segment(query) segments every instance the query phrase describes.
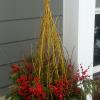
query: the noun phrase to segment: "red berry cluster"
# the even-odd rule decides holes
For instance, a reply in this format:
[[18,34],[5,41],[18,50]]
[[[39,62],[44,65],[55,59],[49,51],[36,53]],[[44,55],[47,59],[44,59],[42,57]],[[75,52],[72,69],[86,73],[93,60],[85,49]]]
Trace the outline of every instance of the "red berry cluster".
[[32,65],[25,64],[25,66],[23,67],[18,66],[17,64],[13,64],[12,67],[12,71],[11,69],[12,77],[14,73],[14,77],[11,79],[15,79],[15,83],[17,86],[18,87],[16,93],[17,91],[17,94],[24,98],[26,100],[31,100],[33,97],[38,99],[39,100],[45,100],[45,97],[46,95],[43,89],[43,87],[40,82],[38,77],[35,77],[32,72],[33,72],[33,68]]
[[[87,75],[87,72],[89,68],[88,68],[84,70],[83,71],[83,66],[82,65],[80,66],[81,70],[81,74],[79,73],[79,69],[75,74],[74,73],[70,79],[66,79],[54,81],[56,82],[52,85],[51,83],[49,86],[51,93],[55,95],[57,98],[57,100],[62,100],[65,98],[63,97],[69,96],[69,95],[74,93],[75,94],[80,95],[81,93],[81,88],[79,88],[82,84],[82,82],[88,78],[89,78],[89,75]],[[72,65],[67,66],[70,68],[73,68],[72,67]],[[72,71],[71,69],[69,70]]]
[[[72,74],[70,78],[66,78],[55,80],[55,82],[51,83],[48,87],[44,86],[42,82],[41,84],[41,81],[37,76],[33,74],[34,72],[34,68],[32,64],[24,63],[24,67],[20,67],[22,66],[16,64],[12,65],[12,69],[11,71],[13,78],[12,76],[12,80],[16,80],[15,81],[14,85],[15,83],[17,87],[16,93],[23,98],[25,99],[23,100],[31,100],[35,98],[35,99],[40,100],[46,100],[46,99],[48,95],[46,92],[48,91],[46,90],[50,90],[50,93],[56,97],[57,99],[58,100],[64,100],[64,98],[69,96],[69,95],[74,93],[75,94],[79,94],[80,96],[81,92],[81,88],[79,88],[79,87],[85,79],[89,78],[88,74],[87,73],[87,72],[89,68],[88,68],[85,70],[83,70],[83,66],[81,65],[80,67],[81,71],[81,75],[79,71],[79,70],[75,73],[73,73],[73,65],[69,64],[68,67],[68,71]],[[54,100],[54,98],[51,99]],[[45,89],[46,91],[43,90]]]
[[45,92],[43,91],[43,87],[38,80],[36,82],[36,79],[39,79],[37,78],[33,78],[35,79],[31,82],[33,82],[33,84],[29,81],[31,80],[28,80],[26,76],[20,76],[22,77],[18,78],[16,82],[17,82],[19,89],[18,90],[18,94],[21,96],[25,98],[25,100],[30,100],[33,98],[31,97],[38,98],[38,100],[45,100]]

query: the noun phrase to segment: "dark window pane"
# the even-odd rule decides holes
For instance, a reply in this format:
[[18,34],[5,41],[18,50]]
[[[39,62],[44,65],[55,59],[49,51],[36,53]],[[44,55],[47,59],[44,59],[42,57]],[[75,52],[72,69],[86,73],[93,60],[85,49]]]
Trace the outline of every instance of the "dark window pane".
[[95,15],[95,28],[94,41],[94,66],[100,65],[100,14],[96,14],[98,15]]

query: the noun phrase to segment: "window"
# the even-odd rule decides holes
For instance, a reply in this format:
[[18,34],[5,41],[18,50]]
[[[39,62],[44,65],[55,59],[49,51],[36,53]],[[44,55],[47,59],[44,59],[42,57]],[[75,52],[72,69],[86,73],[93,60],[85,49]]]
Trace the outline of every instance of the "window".
[[94,74],[94,78],[98,76],[99,78],[100,76],[100,0],[96,0],[96,4],[95,17],[95,25],[94,38],[94,66],[93,70]]

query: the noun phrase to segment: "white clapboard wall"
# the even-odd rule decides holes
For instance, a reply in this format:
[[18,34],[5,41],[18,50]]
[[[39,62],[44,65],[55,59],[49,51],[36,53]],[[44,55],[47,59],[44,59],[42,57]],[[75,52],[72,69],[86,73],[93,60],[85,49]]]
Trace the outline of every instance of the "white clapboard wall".
[[[30,45],[32,44],[34,49],[33,50],[35,49],[37,40],[39,38],[40,20],[41,17],[43,12],[43,0],[0,0],[0,94],[3,94],[7,93],[8,89],[8,87],[11,83],[9,80],[10,65],[19,61],[23,56],[29,52],[30,52]],[[59,18],[57,26],[59,32],[62,38],[62,16],[63,0],[49,0],[51,1],[51,5],[53,13],[54,19],[57,17]]]

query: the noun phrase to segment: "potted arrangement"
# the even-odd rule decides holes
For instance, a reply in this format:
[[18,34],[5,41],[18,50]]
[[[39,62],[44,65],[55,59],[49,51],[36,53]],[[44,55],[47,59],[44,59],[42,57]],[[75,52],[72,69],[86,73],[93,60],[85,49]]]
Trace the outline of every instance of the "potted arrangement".
[[[41,20],[41,28],[40,37],[38,41],[37,48],[35,53],[31,52],[31,56],[24,58],[21,62],[17,64],[13,64],[11,67],[11,74],[10,78],[12,81],[11,92],[7,97],[8,98],[11,100],[86,100],[87,93],[88,94],[92,94],[92,92],[95,88],[96,90],[96,85],[94,81],[90,79],[90,77],[87,73],[89,68],[88,68],[84,70],[82,65],[80,65],[80,72],[79,70],[75,71],[75,66],[72,64],[70,59],[66,59],[64,49],[63,51],[63,46],[58,32],[57,31],[56,26],[56,22],[54,22],[52,14],[50,7],[49,0],[44,0],[44,12],[43,16]],[[81,75],[80,73],[81,71]]]

